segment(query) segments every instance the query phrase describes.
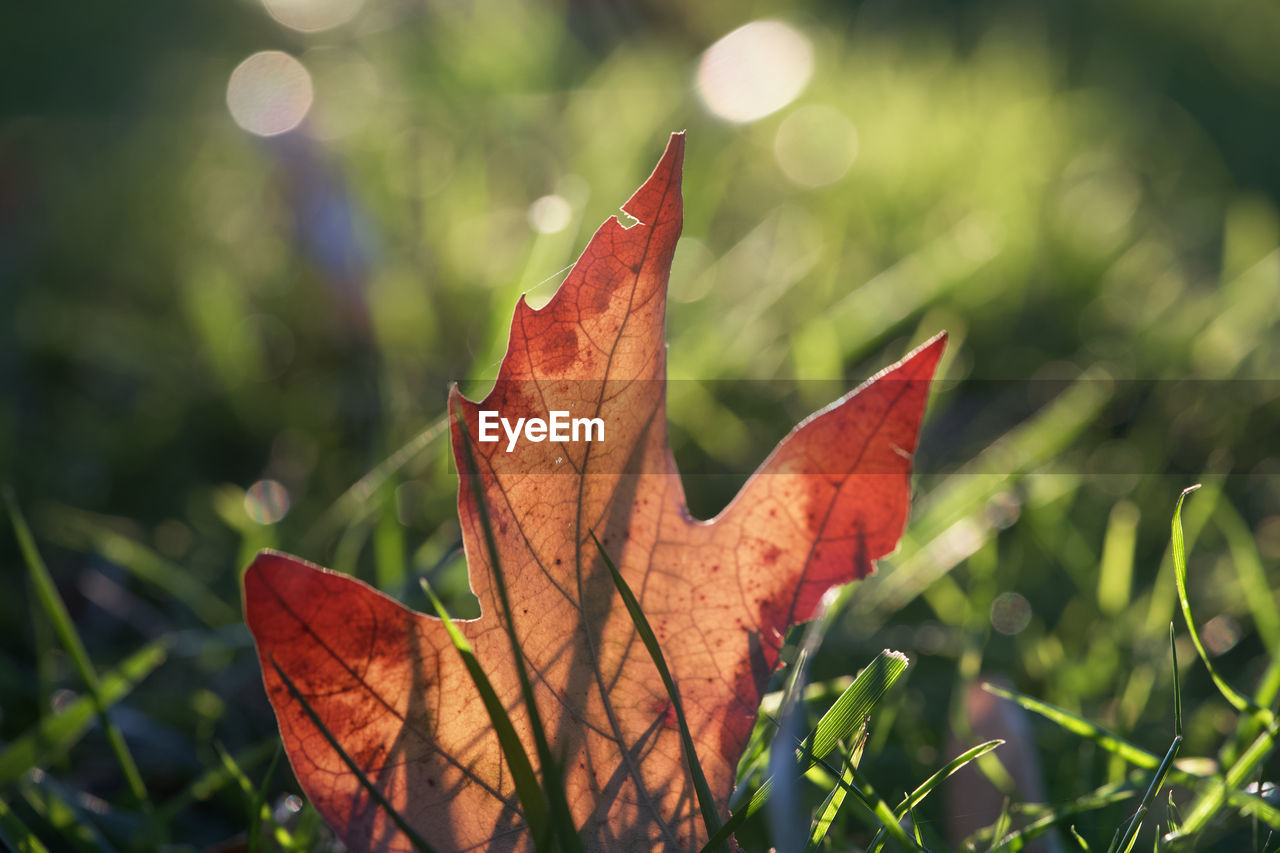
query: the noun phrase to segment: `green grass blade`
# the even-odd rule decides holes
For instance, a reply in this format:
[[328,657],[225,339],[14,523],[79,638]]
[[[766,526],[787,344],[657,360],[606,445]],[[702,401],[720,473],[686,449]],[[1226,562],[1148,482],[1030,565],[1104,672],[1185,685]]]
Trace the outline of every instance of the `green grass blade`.
[[[270,762],[255,792],[251,812],[252,816],[248,837],[248,853],[257,853],[260,843],[262,816],[264,812],[269,812],[267,805],[269,787],[280,759],[284,752],[283,743],[279,742]],[[243,773],[243,769],[231,758],[232,763]]]
[[1244,599],[1250,610],[1256,628],[1264,646],[1275,655],[1280,656],[1280,604],[1271,590],[1263,563],[1252,534],[1236,509],[1227,500],[1221,500],[1213,518],[1225,538],[1240,581]]
[[41,771],[34,771],[19,784],[19,792],[30,808],[52,831],[51,840],[56,842],[55,848],[68,846],[84,853],[117,853],[117,848],[105,837],[83,805],[76,802],[78,791],[71,791],[54,781],[50,775]]
[[917,807],[943,781],[964,766],[1004,744],[1005,740],[995,739],[982,743],[963,752],[932,775],[912,792],[894,812],[904,817],[908,810]]
[[526,709],[529,716],[548,801],[551,826],[560,842],[570,851],[582,851],[582,845],[573,823],[557,763],[551,752],[515,628],[514,616],[484,493],[479,471],[466,422],[459,412],[457,422],[462,434],[463,454],[492,571],[494,584],[502,611],[504,628],[508,638]]
[[46,765],[60,757],[83,736],[100,708],[108,708],[123,699],[140,681],[151,673],[165,660],[168,647],[167,640],[158,640],[133,653],[115,669],[104,675],[99,683],[99,697],[82,696],[71,702],[61,713],[44,717],[28,732],[7,745],[0,753],[0,788],[15,782],[29,769]]
[[1178,664],[1174,625],[1170,622],[1169,631],[1172,659],[1175,735],[1180,737],[1183,733],[1180,672]]
[[535,839],[545,838],[549,825],[546,801],[523,744],[519,739],[509,715],[476,657],[471,646],[452,620],[445,607],[423,578],[421,584],[438,616],[444,625],[455,648],[461,657],[481,697],[498,738],[520,801],[524,816]]
[[1180,834],[1183,821],[1181,814],[1177,806],[1173,796],[1173,790],[1169,789],[1166,810],[1166,822],[1169,828],[1169,835],[1176,836]]
[[[900,803],[893,813],[900,819],[906,816],[910,810],[917,806],[939,785],[962,767],[1001,746],[1006,741],[999,739],[984,742],[963,752],[929,777]],[[879,830],[868,847],[869,850],[877,848],[877,842],[882,842],[884,830]]]
[[346,490],[319,518],[303,538],[302,543],[304,547],[312,547],[351,523],[365,517],[375,506],[375,500],[385,483],[440,438],[448,433],[449,417],[443,414],[432,424],[412,438]]
[[36,595],[49,618],[55,632],[91,696],[110,746],[123,773],[131,795],[145,810],[150,808],[149,798],[136,764],[119,730],[111,720],[107,712],[109,705],[102,693],[97,676],[83,643],[79,636],[51,577],[37,549],[29,528],[11,492],[5,488],[4,496],[13,527]]
[[[1280,725],[1273,725],[1261,733],[1228,770],[1223,777],[1201,794],[1190,810],[1182,827],[1179,837],[1193,836],[1206,826],[1231,799],[1232,794],[1243,793],[1239,789],[1249,781],[1257,768],[1261,766],[1275,748],[1277,735]],[[1254,813],[1260,818],[1266,820],[1261,814]],[[1274,823],[1269,824],[1274,828],[1280,828]],[[1242,813],[1249,813],[1242,808]]]
[[1201,640],[1191,612],[1187,590],[1187,563],[1181,517],[1182,505],[1188,495],[1200,487],[1196,485],[1183,490],[1178,499],[1171,522],[1172,548],[1176,583],[1180,605],[1193,643],[1213,681],[1227,702],[1241,712],[1258,716],[1267,726],[1275,719],[1270,711],[1259,707],[1236,691],[1218,674]]
[[[715,802],[696,752],[676,683],[672,677],[656,637],[635,596],[593,531],[591,537],[608,569],[639,635],[661,676],[676,716],[682,744],[708,837],[714,837],[722,825],[716,809]],[[718,849],[728,851],[727,844],[721,844]]]
[[19,853],[48,853],[46,846],[38,839],[12,811],[4,799],[0,797],[0,841]]
[[[170,823],[186,808],[194,803],[206,801],[216,793],[235,780],[225,767],[220,764],[205,771],[181,791],[162,803],[156,810],[156,820],[161,826]],[[243,770],[251,769],[281,751],[281,743],[278,736],[261,742],[249,749],[241,752],[235,758],[237,766]]]
[[889,806],[876,792],[871,783],[859,769],[851,763],[847,767],[863,797],[870,803],[872,812],[879,821],[881,827],[907,850],[916,853],[928,853],[901,827],[900,820]]
[[188,570],[169,561],[138,541],[115,530],[93,514],[61,507],[53,516],[54,528],[62,531],[59,535],[62,544],[73,548],[90,550],[176,601],[180,602],[208,626],[217,627],[240,621],[239,612],[219,597]]
[[1175,736],[1163,760],[1157,769],[1151,782],[1126,830],[1117,847],[1123,853],[1130,853],[1137,840],[1137,836],[1145,816],[1159,791],[1164,781],[1166,775],[1178,753],[1183,739],[1180,734]]
[[812,823],[808,840],[804,849],[806,853],[816,853],[829,832],[831,825],[844,803],[849,789],[853,782],[853,776],[850,770],[850,766],[856,766],[867,738],[865,726],[858,738],[858,743],[847,758],[839,780],[832,788],[818,810],[816,819]]
[[[850,737],[868,716],[876,703],[907,669],[907,659],[901,653],[884,650],[858,675],[799,746],[802,758],[799,768],[802,774],[817,761],[823,759],[839,740]],[[715,849],[748,819],[762,808],[772,792],[773,781],[771,776],[755,792],[745,806],[734,812],[717,833],[702,849],[703,853]]]
[[709,853],[720,848],[743,823],[762,809],[770,796],[772,789],[772,778],[769,778],[755,791],[746,805],[734,812],[723,824],[718,832],[710,838],[706,844],[700,849],[700,853]]
[[369,795],[386,813],[419,853],[434,853],[433,849],[404,819],[346,752],[293,682],[272,656],[271,665],[282,680],[293,699],[299,703],[313,724],[339,756]]
[[[1145,769],[1156,769],[1160,763],[1159,757],[1123,739],[1111,732],[1051,704],[985,683],[982,687],[989,692],[1015,702],[1025,708],[1047,718],[1068,730],[1092,741],[1108,752],[1118,755],[1138,767]],[[1216,779],[1206,774],[1174,769],[1169,771],[1169,778],[1179,784],[1197,786],[1208,783],[1211,796],[1214,792],[1226,798],[1226,803],[1239,809],[1242,814],[1256,817],[1274,828],[1280,829],[1280,810],[1261,798],[1240,789],[1238,784],[1244,780],[1245,774],[1235,784],[1223,788],[1220,778]],[[1274,744],[1274,729],[1262,733],[1245,754],[1251,753],[1250,762],[1255,767],[1266,754],[1259,742],[1266,740],[1270,731],[1270,742]]]
[[1090,850],[1088,843],[1079,833],[1076,829],[1074,825],[1070,825],[1070,832],[1080,849],[1086,853]]
[[[1001,848],[1011,853],[1022,850],[1029,842],[1042,835],[1059,822],[1072,816],[1099,809],[1136,797],[1138,793],[1136,786],[1126,781],[1105,785],[1071,802],[1036,811],[1034,821],[1006,835]],[[1137,778],[1136,772],[1132,775]]]
[[398,588],[404,584],[407,572],[404,529],[395,514],[395,493],[392,480],[382,488],[381,509],[373,526],[372,535],[374,574],[377,588],[384,590]]
[[914,840],[922,847],[924,843],[918,820],[916,818],[914,810],[908,807],[908,815],[910,819],[912,827]]
[[1092,741],[1107,751],[1120,756],[1132,764],[1145,769],[1154,769],[1160,765],[1158,757],[1128,742],[1111,732],[1061,708],[1014,691],[1004,689],[989,683],[983,683],[983,689],[1002,698],[1009,700],[1054,722],[1065,729]]
[[1120,501],[1114,505],[1110,514],[1104,540],[1103,551],[1098,574],[1097,598],[1100,613],[1113,618],[1130,605],[1134,562],[1134,554],[1140,517],[1139,509],[1130,501]]
[[[1115,393],[1110,382],[1098,381],[1098,373],[1086,373],[1073,382],[1065,391],[1025,421],[1002,435],[972,461],[925,497],[918,511],[913,510],[911,527],[903,537],[892,572],[878,573],[865,582],[852,611],[860,636],[870,635],[886,621],[887,614],[895,613],[962,562],[966,548],[979,546],[997,532],[993,525],[983,520],[981,509],[994,496],[1067,448],[1097,417]],[[1055,482],[1068,480],[1054,475]],[[955,547],[963,541],[965,548]]]
[[219,744],[215,743],[215,748],[221,765],[236,783],[249,802],[249,817],[250,823],[247,846],[250,853],[257,851],[262,822],[268,822],[272,825],[275,837],[286,849],[294,843],[291,833],[276,822],[265,802],[265,798],[259,796],[258,791],[232,756]]
[[851,738],[863,724],[877,702],[908,668],[908,659],[900,652],[884,650],[864,669],[822,717],[800,746],[802,758],[809,759],[805,769],[815,760],[822,759],[841,741]]
[[996,822],[992,829],[991,843],[988,849],[988,853],[992,853],[1007,844],[1007,837],[1011,824],[1011,816],[1009,810],[1009,801],[1006,797]]

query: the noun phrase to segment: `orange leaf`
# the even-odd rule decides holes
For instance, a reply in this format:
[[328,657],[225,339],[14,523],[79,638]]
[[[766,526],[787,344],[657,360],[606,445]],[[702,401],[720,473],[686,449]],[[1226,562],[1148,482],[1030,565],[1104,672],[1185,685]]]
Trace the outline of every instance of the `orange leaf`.
[[[827,588],[868,574],[874,560],[895,548],[908,512],[910,467],[929,383],[945,342],[941,335],[794,429],[718,517],[708,523],[691,518],[666,437],[664,317],[668,272],[682,223],[681,178],[684,137],[675,133],[653,174],[623,208],[639,223],[604,222],[553,299],[538,311],[519,301],[496,387],[477,404],[452,389],[450,407],[468,426],[453,425],[454,458],[465,473],[464,441],[471,441],[512,602],[515,623],[553,753],[561,757],[571,815],[589,850],[695,849],[706,837],[666,692],[590,536],[594,531],[637,596],[660,642],[679,689],[698,753],[722,815],[761,694],[789,626],[810,616]],[[438,849],[532,849],[503,756],[475,688],[438,619],[413,612],[358,581],[277,553],[262,553],[245,577],[246,619],[256,640],[266,685],[294,771],[312,801],[352,850],[409,850],[409,844],[338,756],[281,680],[271,661],[285,671],[347,752],[417,831]],[[469,478],[462,476],[458,502],[472,585],[484,615],[461,625],[531,755],[535,754]],[[555,410],[602,421],[604,434],[566,442],[529,439],[481,441],[480,411],[508,419],[549,417]]]

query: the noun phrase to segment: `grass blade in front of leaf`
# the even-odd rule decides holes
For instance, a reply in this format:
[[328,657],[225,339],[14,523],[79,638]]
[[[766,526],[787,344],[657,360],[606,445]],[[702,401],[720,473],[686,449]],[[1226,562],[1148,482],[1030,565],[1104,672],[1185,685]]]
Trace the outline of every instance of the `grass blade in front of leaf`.
[[[672,677],[656,637],[635,596],[593,531],[591,537],[607,567],[639,635],[660,674],[676,716],[682,744],[708,837],[715,837],[721,828],[721,822],[703,770],[696,753],[677,686]],[[723,842],[716,849],[728,851],[727,844]]]
[[502,610],[504,628],[510,643],[514,662],[534,738],[548,803],[551,830],[568,851],[582,851],[582,845],[573,823],[557,762],[552,755],[518,638],[515,632],[513,612],[495,538],[469,430],[465,420],[459,412],[457,420],[462,436],[461,445],[469,479],[493,575],[494,583]]
[[408,823],[369,779],[354,760],[349,756],[335,737],[283,669],[272,656],[269,661],[285,685],[292,698],[300,704],[313,724],[359,782],[369,796],[386,812],[393,822],[410,841],[419,853],[434,853],[433,849]]
[[546,842],[549,828],[546,800],[523,745],[516,734],[513,723],[478,661],[470,644],[457,628],[442,602],[423,577],[421,585],[464,663],[482,699],[500,744],[514,783],[524,816],[535,841],[539,845]]

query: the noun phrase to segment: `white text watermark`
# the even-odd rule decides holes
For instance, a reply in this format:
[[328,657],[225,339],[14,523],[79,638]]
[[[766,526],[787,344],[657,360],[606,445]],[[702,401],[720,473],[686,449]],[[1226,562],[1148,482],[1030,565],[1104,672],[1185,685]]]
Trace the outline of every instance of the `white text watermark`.
[[568,411],[550,411],[547,419],[536,417],[516,419],[514,423],[493,410],[480,410],[479,415],[478,441],[492,443],[500,440],[499,425],[507,440],[506,452],[512,452],[521,434],[530,442],[537,443],[549,440],[553,442],[604,441],[604,420],[600,418],[571,418]]

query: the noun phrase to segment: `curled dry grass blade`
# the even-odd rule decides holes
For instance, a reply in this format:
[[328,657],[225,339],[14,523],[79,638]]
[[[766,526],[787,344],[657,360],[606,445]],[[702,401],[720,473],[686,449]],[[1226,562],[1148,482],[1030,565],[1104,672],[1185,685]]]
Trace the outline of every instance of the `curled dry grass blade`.
[[[609,572],[641,639],[659,672],[676,716],[682,744],[708,837],[715,837],[722,827],[703,769],[697,755],[684,711],[678,688],[673,679],[655,635],[631,589],[592,530],[591,536]],[[727,843],[722,843],[716,849],[728,852]]]

